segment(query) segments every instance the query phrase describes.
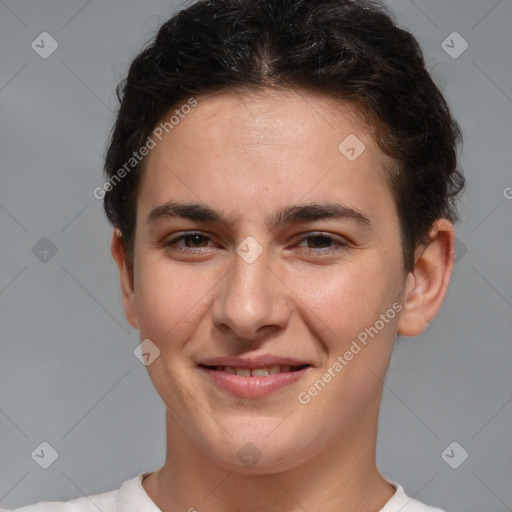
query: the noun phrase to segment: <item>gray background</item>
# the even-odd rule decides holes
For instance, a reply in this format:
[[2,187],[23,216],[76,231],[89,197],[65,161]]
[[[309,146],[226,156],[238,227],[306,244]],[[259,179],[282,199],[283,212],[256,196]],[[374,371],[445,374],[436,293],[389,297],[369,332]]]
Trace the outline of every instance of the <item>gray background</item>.
[[[179,5],[174,1],[0,0],[0,152],[1,180],[0,195],[1,237],[0,306],[1,316],[0,503],[9,508],[42,500],[63,500],[118,488],[125,479],[162,466],[165,451],[164,408],[139,360],[133,354],[139,334],[125,321],[119,296],[117,272],[109,252],[111,229],[104,218],[101,203],[91,195],[94,188],[101,185],[102,156],[117,106],[114,89],[133,57]],[[448,295],[441,311],[422,336],[398,340],[385,386],[378,444],[378,464],[383,475],[402,484],[410,496],[451,511],[488,512],[512,510],[512,349],[510,344],[512,293],[510,264],[512,195],[511,155],[512,111],[511,0],[389,1],[401,24],[413,31],[425,51],[428,66],[462,126],[465,141],[461,161],[468,182],[461,208],[462,220],[457,226],[459,255]],[[43,60],[30,46],[42,31],[48,31],[60,46],[51,56]],[[58,451],[58,459],[47,469],[42,469],[30,455],[45,440]],[[470,454],[461,466],[453,470],[440,455],[455,440]],[[459,58],[450,57],[440,44],[455,30],[470,44]],[[58,252],[43,255],[45,237],[52,241]],[[461,449],[456,447],[451,460],[461,457]],[[448,42],[458,51],[461,41]]]

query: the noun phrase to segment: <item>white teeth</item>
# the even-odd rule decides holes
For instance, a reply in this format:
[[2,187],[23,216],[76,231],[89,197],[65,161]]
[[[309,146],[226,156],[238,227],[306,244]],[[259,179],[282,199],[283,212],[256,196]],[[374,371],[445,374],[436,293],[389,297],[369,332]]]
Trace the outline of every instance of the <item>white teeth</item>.
[[272,375],[279,373],[281,370],[281,369],[280,365],[274,365],[270,367],[269,368],[269,374]]
[[259,377],[263,376],[274,375],[283,372],[291,372],[291,365],[271,365],[273,366],[252,369],[246,368],[236,368],[228,366],[217,366],[216,369],[218,371],[223,371],[229,374],[243,376],[247,377],[250,376],[255,376]]
[[258,369],[252,369],[251,371],[251,375],[254,376],[265,376],[269,375],[269,369],[267,368],[260,368]]

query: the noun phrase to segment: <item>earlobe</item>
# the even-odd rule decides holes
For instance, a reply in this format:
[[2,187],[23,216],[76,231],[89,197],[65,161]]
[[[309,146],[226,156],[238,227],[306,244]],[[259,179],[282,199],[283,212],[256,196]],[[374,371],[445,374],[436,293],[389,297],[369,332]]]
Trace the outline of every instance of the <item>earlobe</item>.
[[119,271],[121,295],[122,303],[126,318],[132,327],[139,329],[134,287],[134,274],[132,265],[128,261],[126,255],[124,243],[121,233],[118,229],[114,229],[111,245],[111,250],[112,256],[117,265]]
[[406,336],[415,336],[424,331],[428,323],[435,317],[441,306],[446,293],[453,268],[455,256],[454,239],[454,231],[452,223],[445,219],[439,219],[433,225],[430,231],[429,240],[425,245],[418,247],[415,256],[415,264],[413,270],[409,273],[404,287],[403,302],[403,307],[398,325],[398,334]]

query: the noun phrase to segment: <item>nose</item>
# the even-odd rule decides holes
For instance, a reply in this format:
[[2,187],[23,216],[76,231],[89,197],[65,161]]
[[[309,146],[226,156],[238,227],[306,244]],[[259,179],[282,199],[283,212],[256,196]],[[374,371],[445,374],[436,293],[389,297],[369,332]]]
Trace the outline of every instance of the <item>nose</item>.
[[255,260],[250,262],[235,254],[232,268],[221,282],[218,289],[218,295],[212,307],[213,324],[226,334],[228,331],[239,340],[253,341],[271,333],[286,328],[291,315],[291,292],[270,259],[264,250]]

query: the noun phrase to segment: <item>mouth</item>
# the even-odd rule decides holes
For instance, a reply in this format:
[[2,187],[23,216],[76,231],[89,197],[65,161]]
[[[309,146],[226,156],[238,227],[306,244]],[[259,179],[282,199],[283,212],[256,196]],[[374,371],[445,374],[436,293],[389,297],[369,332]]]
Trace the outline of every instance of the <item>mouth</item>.
[[275,365],[257,368],[239,367],[216,365],[205,365],[201,364],[198,366],[213,371],[224,372],[228,374],[246,377],[263,377],[285,373],[299,371],[312,365],[306,364],[297,366],[287,365]]
[[217,387],[231,395],[246,398],[260,398],[266,396],[294,383],[302,379],[312,365],[308,364],[295,365],[283,364],[274,364],[267,366],[236,366],[199,364],[198,367],[202,373],[206,374],[210,382],[215,384]]

